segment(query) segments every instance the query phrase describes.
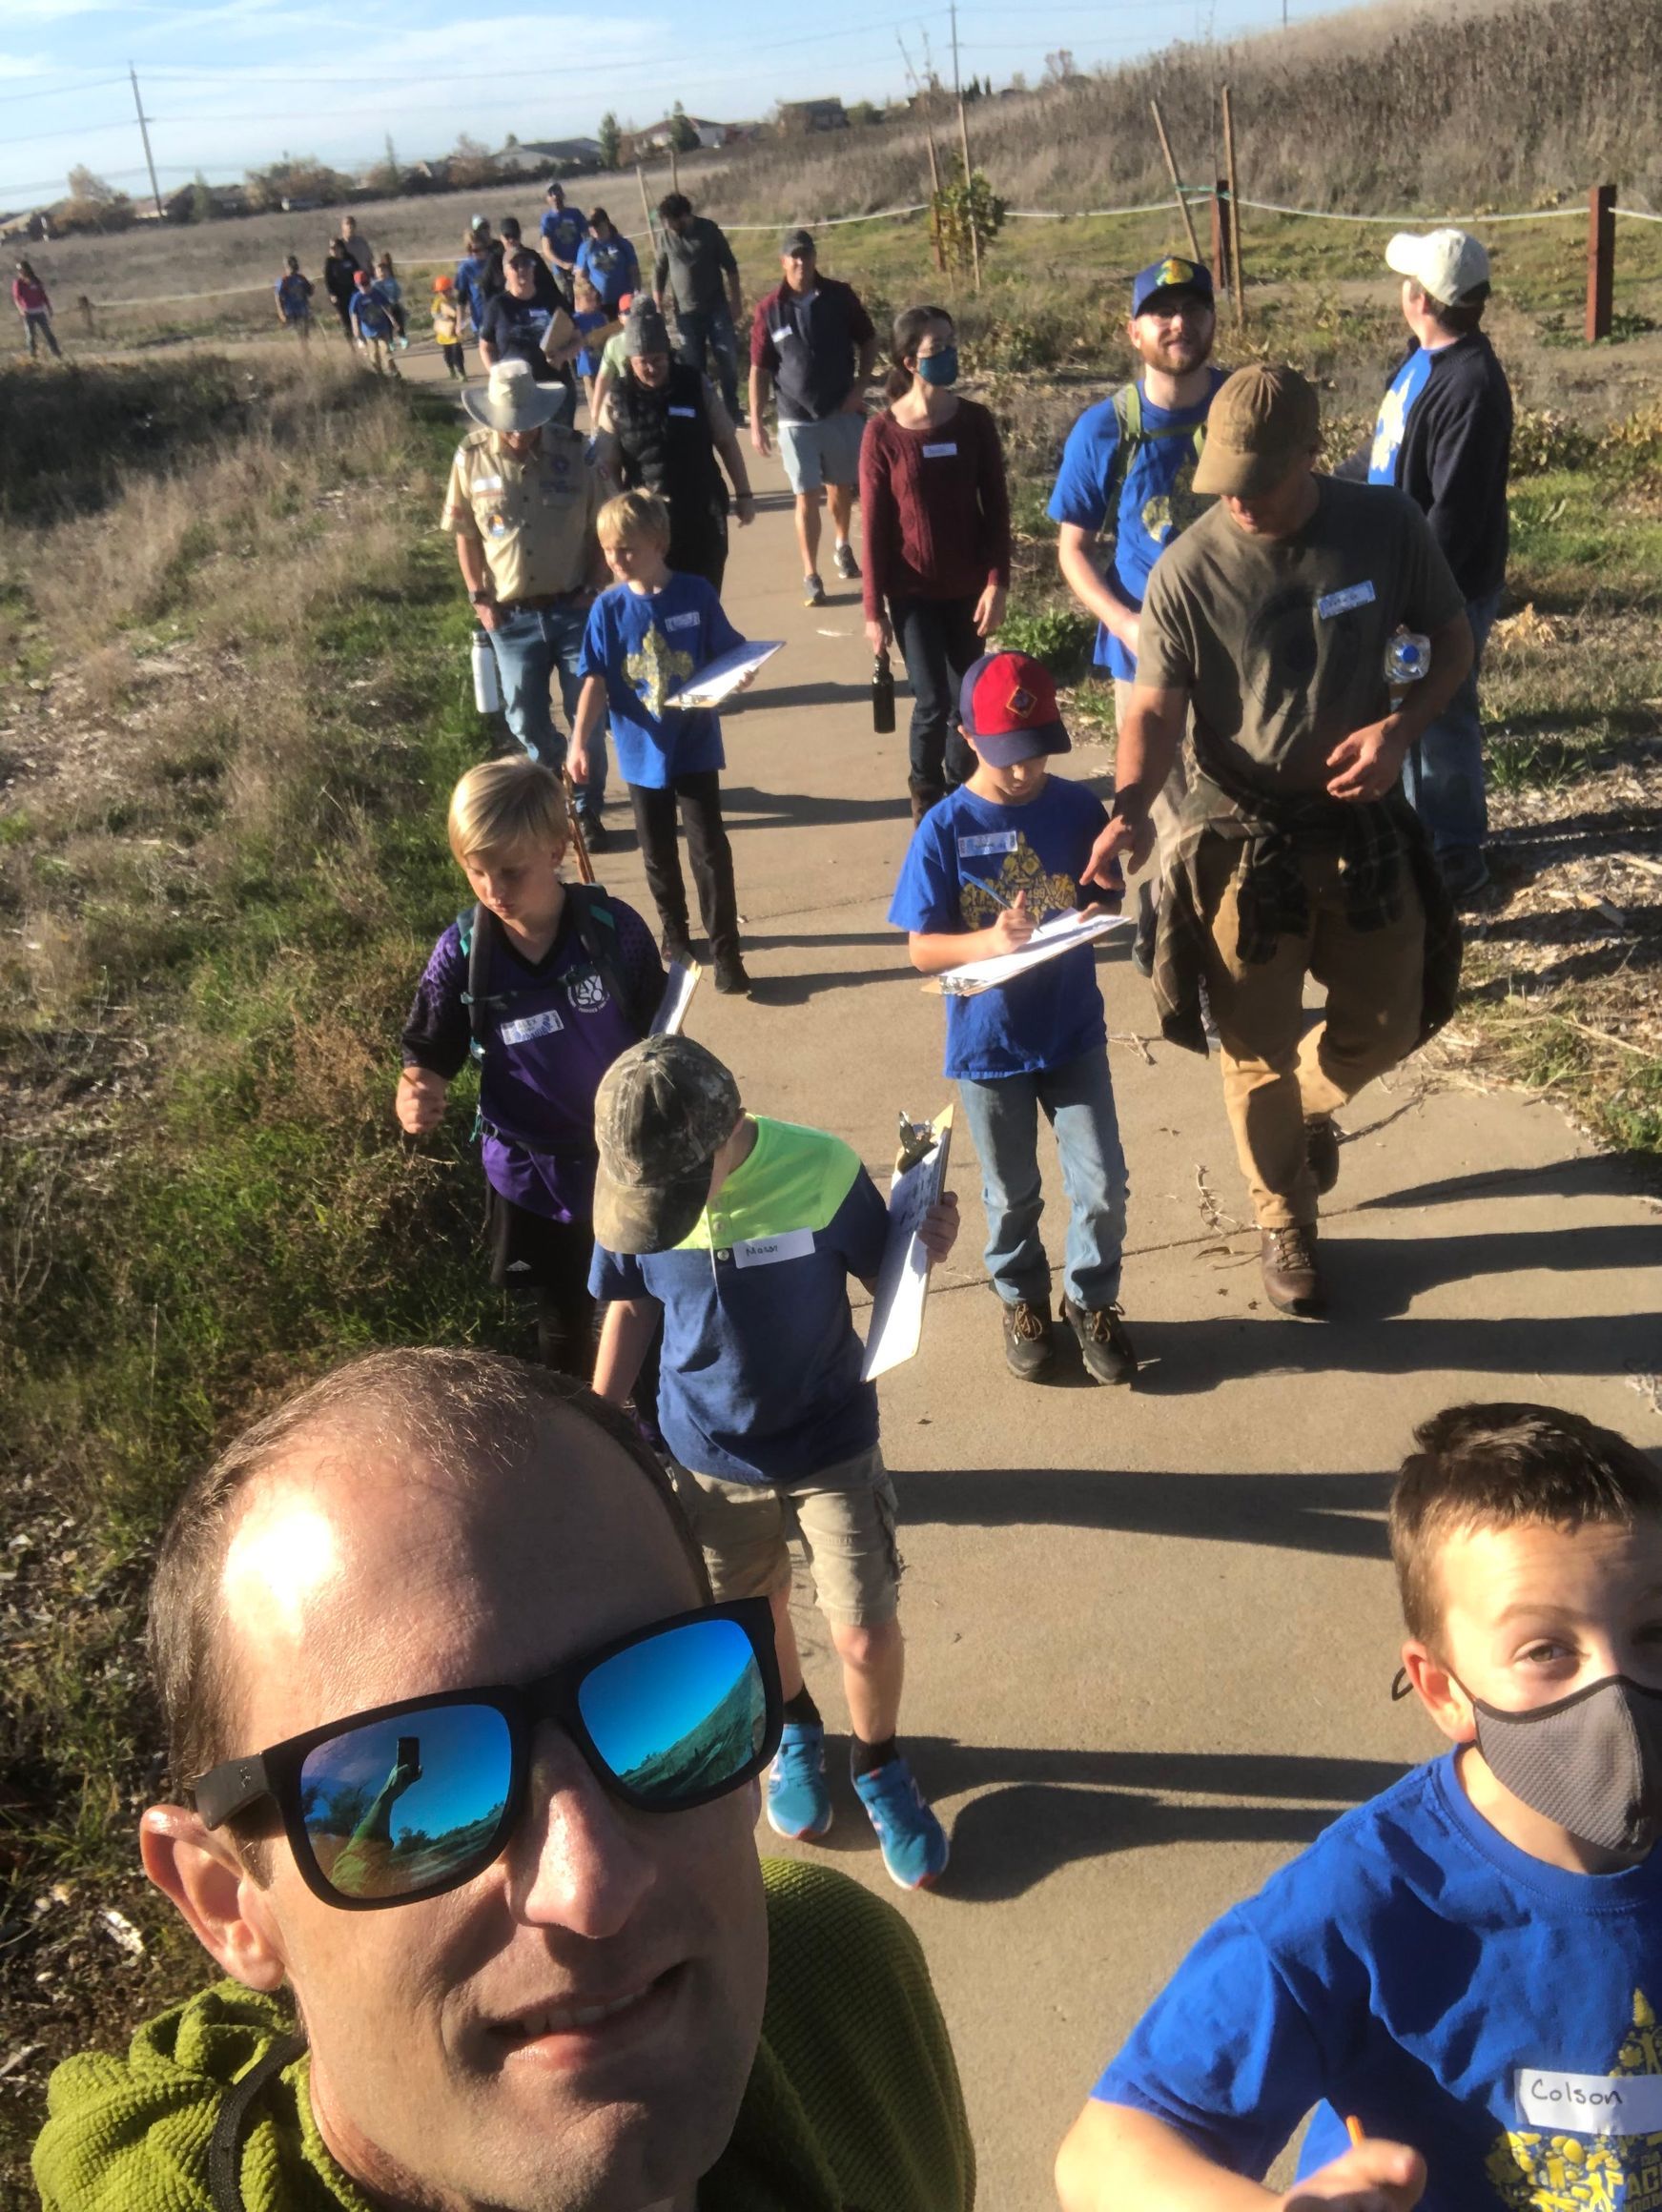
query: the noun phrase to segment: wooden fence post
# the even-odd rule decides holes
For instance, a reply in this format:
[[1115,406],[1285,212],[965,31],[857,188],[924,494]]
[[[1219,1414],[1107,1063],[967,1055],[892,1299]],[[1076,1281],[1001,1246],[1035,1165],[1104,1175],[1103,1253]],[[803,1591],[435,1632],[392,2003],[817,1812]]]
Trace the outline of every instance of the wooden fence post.
[[1216,291],[1233,293],[1235,288],[1231,265],[1226,180],[1218,179],[1210,199],[1212,267]]
[[93,308],[93,304],[88,296],[82,295],[77,297],[76,306],[83,318],[86,336],[90,338],[96,338]]
[[1232,308],[1237,328],[1244,328],[1246,318],[1239,185],[1230,86],[1224,85],[1221,91],[1228,201],[1228,230]]
[[1589,200],[1588,268],[1586,314],[1586,342],[1592,345],[1610,335],[1611,325],[1615,229],[1614,218],[1615,186],[1602,185],[1590,190]]

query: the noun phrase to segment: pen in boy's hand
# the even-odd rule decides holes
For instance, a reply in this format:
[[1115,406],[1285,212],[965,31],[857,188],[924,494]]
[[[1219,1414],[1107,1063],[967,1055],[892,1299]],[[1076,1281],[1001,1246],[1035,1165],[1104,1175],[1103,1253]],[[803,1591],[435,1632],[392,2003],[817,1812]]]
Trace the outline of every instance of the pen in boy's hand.
[[1359,2118],[1354,2115],[1347,2115],[1344,2122],[1349,2142],[1352,2147],[1361,2147],[1366,2140],[1365,2131]]

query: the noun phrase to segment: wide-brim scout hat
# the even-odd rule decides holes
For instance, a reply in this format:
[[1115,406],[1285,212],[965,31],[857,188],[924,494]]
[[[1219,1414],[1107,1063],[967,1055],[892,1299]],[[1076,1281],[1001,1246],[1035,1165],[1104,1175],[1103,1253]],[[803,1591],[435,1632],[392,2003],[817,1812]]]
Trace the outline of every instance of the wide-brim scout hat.
[[1205,445],[1193,475],[1195,493],[1251,499],[1280,484],[1300,459],[1312,453],[1320,439],[1320,410],[1315,389],[1290,365],[1255,364],[1235,371],[1219,389],[1207,415]]
[[528,362],[511,358],[492,365],[484,387],[471,386],[462,395],[463,406],[476,421],[498,432],[522,433],[540,427],[551,420],[559,407],[562,386],[538,382]]
[[708,1204],[714,1158],[739,1120],[742,1103],[734,1076],[708,1049],[680,1034],[652,1034],[619,1056],[600,1083],[595,1101],[595,1127],[599,1157],[592,1211],[596,1241],[603,1248],[626,1255],[672,1250],[689,1235]]

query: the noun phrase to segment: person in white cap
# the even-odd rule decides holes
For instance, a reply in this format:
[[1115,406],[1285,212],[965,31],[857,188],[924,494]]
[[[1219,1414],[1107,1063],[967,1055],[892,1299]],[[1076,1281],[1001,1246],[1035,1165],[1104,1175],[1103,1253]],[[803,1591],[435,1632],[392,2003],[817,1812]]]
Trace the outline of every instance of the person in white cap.
[[[462,403],[477,424],[455,453],[441,526],[454,536],[462,580],[496,654],[508,727],[524,752],[560,772],[568,741],[553,725],[550,684],[557,671],[568,724],[582,687],[577,664],[591,604],[606,574],[594,525],[605,491],[581,435],[553,420],[563,398],[562,386],[537,380],[528,360],[511,357],[492,364],[486,385],[465,390]],[[589,747],[589,769],[574,809],[590,850],[605,847],[600,816],[605,783],[605,748],[602,735]]]
[[1414,341],[1381,404],[1371,446],[1339,472],[1401,489],[1421,507],[1464,595],[1474,648],[1472,668],[1448,705],[1409,750],[1404,768],[1405,789],[1432,837],[1439,870],[1455,900],[1470,899],[1487,885],[1487,817],[1477,677],[1485,643],[1498,612],[1508,553],[1508,479],[1513,411],[1508,380],[1480,325],[1489,294],[1490,261],[1483,244],[1461,230],[1445,228],[1424,235],[1399,233],[1385,247],[1386,265],[1403,277],[1402,309]]

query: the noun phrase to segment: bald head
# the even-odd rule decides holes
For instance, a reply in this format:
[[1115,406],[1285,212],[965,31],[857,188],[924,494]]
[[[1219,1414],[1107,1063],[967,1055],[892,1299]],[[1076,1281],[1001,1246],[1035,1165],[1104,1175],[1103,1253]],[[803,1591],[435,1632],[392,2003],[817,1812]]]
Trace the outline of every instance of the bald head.
[[663,1472],[625,1418],[564,1379],[490,1352],[398,1349],[353,1361],[289,1401],[238,1438],[185,1491],[162,1543],[153,1591],[149,1641],[174,1781],[182,1786],[238,1750],[260,1680],[290,1677],[302,1650],[315,1665],[314,1690],[325,1698],[338,1688],[345,1710],[375,1701],[363,1683],[413,1627],[428,1631],[435,1604],[502,1610],[531,1555],[541,1562],[541,1585],[524,1598],[555,1611],[561,1565],[582,1553],[571,1538],[593,1519],[597,1495],[639,1529],[643,1553],[681,1584],[683,1604],[708,1601],[706,1572]]

